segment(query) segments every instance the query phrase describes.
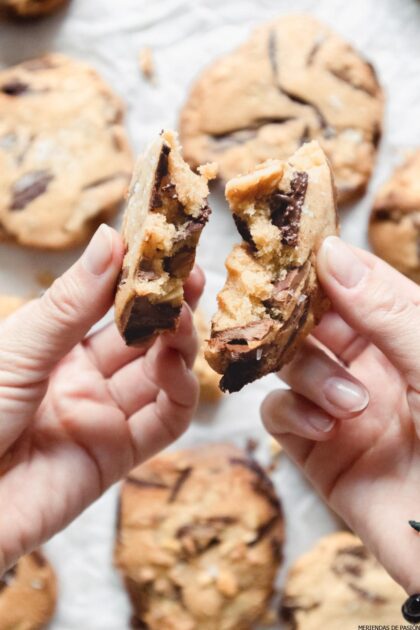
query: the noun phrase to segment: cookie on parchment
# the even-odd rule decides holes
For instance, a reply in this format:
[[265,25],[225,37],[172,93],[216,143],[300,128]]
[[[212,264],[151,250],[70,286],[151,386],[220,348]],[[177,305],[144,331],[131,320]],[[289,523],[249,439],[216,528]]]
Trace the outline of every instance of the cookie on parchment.
[[207,202],[209,192],[207,181],[213,177],[213,168],[202,167],[202,175],[193,173],[182,157],[176,134],[165,130],[149,147],[139,161],[132,179],[122,230],[122,234],[126,249],[122,270],[115,297],[115,321],[122,336],[128,345],[142,344],[161,332],[175,330],[181,310],[184,295],[183,286],[194,264],[196,249],[201,232],[211,212]]
[[212,321],[211,338],[204,353],[212,368],[223,375],[220,384],[221,389],[233,392],[264,375],[278,370],[291,359],[297,346],[319,321],[330,305],[317,279],[315,265],[317,251],[324,238],[338,233],[334,185],[329,163],[317,142],[304,144],[287,162],[272,160],[262,164],[249,174],[230,180],[226,187],[226,193],[236,225],[243,242],[233,248],[226,261],[227,279],[224,287],[218,296],[218,310]]
[[248,630],[264,613],[273,590],[273,583],[280,560],[283,537],[283,520],[280,504],[270,481],[262,469],[241,450],[229,445],[213,445],[159,456],[133,471],[125,482],[122,489],[115,554],[116,565],[122,574],[130,597],[138,626],[151,630]]
[[298,559],[291,568],[287,577],[282,602],[282,616],[288,630],[354,630],[361,627],[399,627],[403,622],[401,611],[401,604],[406,598],[406,594],[402,588],[392,580],[385,570],[363,545],[359,539],[351,533],[339,532],[325,537],[319,541],[313,549]]
[[397,168],[391,177],[383,186],[376,197],[370,218],[369,229],[369,239],[375,253],[387,262],[416,282],[420,283],[420,149],[411,154],[403,164]]
[[53,12],[68,2],[68,0],[0,0],[0,12],[3,11],[13,16],[23,18],[36,18]]
[[219,166],[219,174],[224,181],[247,172],[266,159],[285,159],[306,141],[318,140],[332,164],[340,203],[349,201],[364,192],[373,168],[381,132],[383,108],[383,93],[371,64],[365,60],[344,40],[310,15],[293,15],[279,18],[257,29],[242,46],[218,60],[198,78],[181,112],[180,131],[186,159],[193,167],[205,161],[215,161]]
[[56,579],[52,568],[40,551],[35,551],[30,554],[21,558],[16,565],[0,578],[0,629],[5,630],[40,630],[46,627],[54,613],[57,596]]
[[24,246],[58,250],[73,247],[87,240],[100,222],[109,218],[115,213],[124,197],[131,176],[132,158],[122,123],[123,107],[121,102],[93,69],[84,63],[59,54],[50,54],[0,71],[0,240],[13,240]]

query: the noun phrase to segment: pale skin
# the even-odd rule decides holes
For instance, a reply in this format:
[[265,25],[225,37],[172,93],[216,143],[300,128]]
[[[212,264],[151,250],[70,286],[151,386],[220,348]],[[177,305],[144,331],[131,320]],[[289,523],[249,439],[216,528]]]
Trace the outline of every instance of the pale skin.
[[279,441],[326,501],[363,540],[394,578],[411,594],[420,592],[420,537],[408,524],[409,519],[420,520],[420,288],[371,254],[346,245],[336,237],[328,237],[318,253],[318,275],[334,309],[325,316],[312,338],[308,340],[291,363],[280,374],[290,386],[289,390],[272,392],[262,404],[262,416],[266,427]]
[[[56,533],[133,467],[164,448],[187,428],[197,403],[198,385],[191,370],[196,351],[196,341],[189,308],[185,305],[177,333],[163,336],[148,348],[127,349],[113,325],[85,339],[88,330],[108,310],[123,256],[120,236],[103,225],[80,260],[40,299],[28,304],[0,325],[0,505],[4,506],[0,520],[0,575],[22,555]],[[318,275],[334,307],[281,375],[292,389],[275,391],[263,402],[262,415],[266,428],[279,439],[292,459],[301,467],[317,490],[376,554],[390,573],[410,593],[420,592],[419,539],[406,521],[420,518],[419,490],[420,486],[420,288],[369,253],[345,246],[339,239],[329,237],[318,254]],[[193,307],[203,289],[203,273],[195,269],[186,286],[186,299]]]
[[[126,348],[114,324],[85,339],[88,330],[109,310],[122,261],[123,247],[120,236],[108,226],[101,226],[81,258],[40,299],[30,302],[0,325],[0,530],[0,575],[22,555],[49,538],[73,519],[135,465],[154,455],[178,437],[188,426],[198,399],[198,384],[192,371],[197,345],[190,308],[184,305],[179,327],[175,334],[166,334],[146,348]],[[193,308],[202,291],[204,278],[200,269],[194,269],[185,287],[186,299]]]

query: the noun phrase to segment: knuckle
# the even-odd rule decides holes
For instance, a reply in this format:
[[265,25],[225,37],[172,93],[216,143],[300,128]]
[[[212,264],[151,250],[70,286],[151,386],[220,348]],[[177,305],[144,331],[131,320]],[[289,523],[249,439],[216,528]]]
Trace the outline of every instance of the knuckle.
[[[413,309],[413,305],[406,299],[394,291],[393,288],[384,283],[372,284],[362,296],[362,315],[368,325],[375,326],[379,325],[384,322],[401,320],[411,316]],[[370,296],[367,300],[365,296]]]
[[47,311],[53,314],[55,319],[65,324],[74,320],[78,313],[80,300],[80,290],[77,284],[71,275],[65,275],[54,282],[50,289],[46,292],[42,298],[43,304]]

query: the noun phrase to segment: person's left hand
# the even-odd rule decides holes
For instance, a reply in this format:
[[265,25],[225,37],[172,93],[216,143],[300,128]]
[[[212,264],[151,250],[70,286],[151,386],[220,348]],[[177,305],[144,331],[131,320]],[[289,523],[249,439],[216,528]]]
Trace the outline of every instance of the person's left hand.
[[[197,402],[199,386],[192,371],[197,345],[190,309],[184,305],[177,333],[160,336],[149,348],[127,348],[113,323],[84,340],[87,331],[107,312],[112,303],[114,288],[122,262],[123,248],[119,235],[108,226],[101,226],[81,258],[42,297],[27,304],[0,325],[0,575],[21,556],[57,532],[135,465],[150,457],[174,440],[187,428]],[[193,306],[202,292],[204,281],[202,272],[196,267],[186,285],[186,298]]]

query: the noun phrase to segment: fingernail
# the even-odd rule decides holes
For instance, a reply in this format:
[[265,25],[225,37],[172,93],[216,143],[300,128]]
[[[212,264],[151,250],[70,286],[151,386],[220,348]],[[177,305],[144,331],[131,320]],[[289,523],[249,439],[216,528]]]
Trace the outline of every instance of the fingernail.
[[367,407],[369,400],[369,394],[364,388],[349,380],[337,377],[330,377],[325,383],[323,387],[323,392],[329,403],[343,411],[352,412],[359,412]]
[[346,288],[352,288],[358,284],[365,274],[368,268],[340,238],[333,236],[329,236],[323,242],[320,251],[320,256],[326,267],[328,272],[334,277],[336,281]]
[[320,431],[326,433],[330,431],[334,427],[335,421],[327,416],[321,413],[313,412],[308,416],[308,422],[315,430]]
[[112,233],[108,225],[102,224],[97,230],[91,240],[82,256],[81,261],[85,269],[89,272],[98,276],[104,273],[108,267],[112,259],[113,251],[113,246]]

